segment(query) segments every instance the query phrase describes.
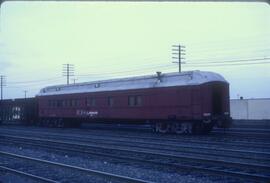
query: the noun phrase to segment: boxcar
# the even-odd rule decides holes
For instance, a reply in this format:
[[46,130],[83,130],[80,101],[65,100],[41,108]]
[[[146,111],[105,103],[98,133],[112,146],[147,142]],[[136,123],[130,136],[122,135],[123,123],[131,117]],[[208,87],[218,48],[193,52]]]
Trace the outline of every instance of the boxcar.
[[9,123],[18,122],[24,124],[34,124],[37,120],[38,122],[38,109],[37,102],[36,98],[28,98],[24,99],[17,99],[11,100],[13,99],[1,100],[0,103],[0,123],[5,122],[5,123]]
[[226,127],[230,125],[229,92],[229,84],[221,75],[212,72],[190,71],[188,72],[163,74],[159,72],[155,75],[134,77],[99,81],[67,85],[60,85],[43,88],[37,96],[39,109],[39,115],[42,125],[60,126],[71,125],[79,125],[82,121],[86,122],[137,123],[149,123],[153,125],[155,131],[165,133],[165,132],[186,133],[205,133],[210,132],[214,125],[221,127]]

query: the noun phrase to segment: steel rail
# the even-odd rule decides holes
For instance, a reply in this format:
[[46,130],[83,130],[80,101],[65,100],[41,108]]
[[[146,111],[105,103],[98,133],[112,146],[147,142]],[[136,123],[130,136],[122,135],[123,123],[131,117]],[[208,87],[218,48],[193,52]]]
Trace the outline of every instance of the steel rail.
[[84,173],[90,174],[95,176],[99,176],[104,178],[108,178],[111,180],[119,181],[127,183],[152,183],[149,181],[143,180],[120,175],[118,175],[111,173],[104,172],[96,170],[89,169],[66,164],[49,161],[36,158],[29,157],[12,153],[1,151],[0,152],[0,156],[6,156],[8,157],[20,159],[30,161],[35,163],[39,163],[44,164],[51,166],[56,166],[62,168],[69,169],[77,171]]
[[[262,148],[266,149],[269,148],[270,150],[270,143],[268,143],[269,139],[265,139],[267,142],[256,142],[236,141],[230,141],[232,142],[224,141],[211,141],[211,142],[203,140],[196,140],[188,138],[170,138],[158,137],[160,138],[154,137],[144,136],[126,135],[128,136],[122,135],[117,135],[105,134],[105,136],[109,138],[113,137],[117,138],[134,139],[140,139],[144,141],[147,140],[153,140],[162,141],[164,144],[164,141],[177,143],[182,142],[191,144],[191,143],[195,144],[212,145],[225,146],[227,145],[241,147],[247,147]],[[100,138],[100,134],[83,133],[86,135],[74,135],[74,133],[69,137],[76,137],[83,138],[87,137],[89,138],[93,138],[93,136]],[[23,130],[24,133],[29,133],[34,134],[41,135],[41,133],[45,135],[57,135],[56,132],[46,132],[42,131],[36,132],[31,131]],[[11,131],[11,132],[15,131],[21,133],[22,133],[22,130],[11,130],[9,129],[4,131]],[[0,131],[4,132],[0,128]],[[211,139],[205,139],[208,140],[213,140]]]
[[97,148],[110,151],[113,150],[127,152],[140,153],[152,155],[157,155],[165,157],[176,158],[180,158],[190,160],[209,162],[217,163],[218,164],[222,163],[223,165],[225,164],[232,165],[243,166],[256,169],[261,169],[270,170],[270,165],[264,165],[252,163],[246,163],[229,161],[213,159],[209,158],[204,158],[194,157],[188,156],[178,155],[167,153],[158,152],[147,150],[136,150],[130,149],[131,145],[129,148],[111,147],[102,146],[96,145],[90,144],[92,145],[86,144],[76,143],[72,143],[63,141],[55,140],[47,140],[35,138],[19,137],[20,138],[24,140],[22,142],[26,140],[38,142],[52,143],[57,145],[61,144],[64,145],[68,145],[72,147],[86,147],[90,148],[97,149]]
[[239,2],[256,3],[256,2],[263,3],[270,3],[266,0],[1,0],[0,3],[7,2],[45,2],[185,2],[200,3],[204,3],[211,2],[216,3],[229,2],[234,3]]
[[[179,140],[183,141],[184,140],[185,141],[197,143],[198,142],[206,142],[201,140],[196,140],[190,139],[190,137],[189,135],[187,139],[187,136],[179,136],[179,138],[171,137],[173,138],[167,138],[170,137],[170,134],[155,134],[153,135],[158,135],[161,137],[152,137],[148,135],[152,135],[151,133],[147,133],[147,136],[140,136],[130,135],[126,136],[122,134],[114,135],[116,134],[102,134],[109,137],[124,138],[129,138],[130,140],[130,137],[140,139],[159,140],[165,141],[164,140],[176,142],[179,142]],[[50,132],[44,132],[44,129],[40,130],[37,129],[39,128],[33,128],[38,131],[33,132],[35,131],[32,131],[26,130],[22,128],[8,129],[3,128],[1,129],[0,127],[0,131],[16,131],[21,133],[22,131],[24,132],[35,133],[37,134],[42,133],[50,135],[53,134],[60,132],[63,132],[63,130],[61,129],[49,129],[54,131]],[[76,130],[78,129],[72,129],[67,131],[67,129],[66,128],[64,132],[65,132],[71,134],[72,132],[72,135],[77,133],[77,134],[89,136],[98,135],[100,134],[100,131],[96,130],[78,131]],[[241,143],[249,145],[247,146],[254,145],[258,145],[258,142],[234,141],[236,140],[229,142],[231,143]],[[264,138],[266,139],[259,139],[262,140],[267,140],[267,142],[260,142],[260,144],[265,145],[269,145],[270,147],[270,143],[268,141],[268,136]],[[214,140],[211,138],[215,138],[217,136],[209,136],[211,137],[206,137],[207,139],[202,139],[205,140]],[[216,141],[214,142],[208,142],[211,143],[223,143],[223,141]],[[194,137],[199,137],[197,136],[191,136]],[[226,138],[229,136],[225,136]],[[203,136],[204,138],[205,138],[205,136]],[[228,143],[228,141],[225,142]],[[253,139],[255,138],[250,138]]]
[[[133,140],[131,145],[129,139],[128,141],[116,139],[98,138],[93,137],[93,136],[82,139],[84,138],[80,136],[79,137],[75,136],[69,137],[71,136],[66,136],[54,134],[54,135],[49,137],[60,138],[66,140],[75,140],[75,138],[81,142],[97,142],[102,143],[108,145],[116,145],[120,143],[121,143],[121,146],[128,146],[128,147],[132,146],[133,147],[144,148],[143,144],[147,146],[151,145],[151,150],[152,149],[159,150],[169,150],[179,152],[179,148],[181,148],[181,152],[183,152],[183,148],[186,149],[196,149],[196,151],[200,150],[204,150],[220,152],[225,153],[225,152],[232,153],[241,153],[250,154],[258,156],[269,156],[270,159],[270,153],[266,152],[253,151],[245,150],[239,150],[223,148],[215,147],[205,147],[201,145],[189,146],[191,145],[173,144],[164,144],[164,142],[155,142],[135,141]],[[158,147],[152,147],[153,146],[162,146],[162,148]],[[211,155],[210,151],[206,153],[210,155]],[[228,157],[233,157],[232,155],[230,156],[228,154]],[[242,156],[241,156],[243,158],[247,158]],[[193,152],[191,151],[186,151],[189,152]],[[41,136],[37,137],[40,138]],[[216,155],[214,154],[212,154],[212,155]],[[227,154],[223,155],[226,156],[226,155]],[[124,144],[127,143],[129,144]],[[238,157],[240,156],[235,156]]]
[[[75,139],[73,135],[73,137],[67,136],[54,135],[49,137],[45,136],[34,137],[39,139],[42,138],[42,139],[46,138],[50,141],[52,137],[59,140],[64,140],[64,142],[68,142],[68,140],[70,140],[82,143],[94,143],[98,142],[99,144],[108,145],[122,146],[130,147],[135,148],[133,147],[140,148],[151,148],[152,150],[167,151],[185,153],[196,153],[200,150],[200,155],[210,155],[218,157],[238,158],[245,159],[253,160],[255,159],[250,156],[256,156],[256,160],[270,161],[270,153],[266,152],[251,151],[237,150],[222,148],[211,147],[193,146],[177,144],[176,145],[164,144],[153,142],[144,142],[132,141],[132,145],[131,146],[129,141],[106,139],[93,138],[82,139],[82,137],[75,137],[78,139]],[[23,136],[19,136],[10,135],[2,134],[0,137],[7,138],[24,138]],[[228,154],[230,153],[236,153],[234,154]],[[262,156],[266,156],[267,157],[262,157]],[[238,153],[240,154],[235,154]]]
[[[195,157],[185,156],[178,156],[169,154],[159,153],[147,151],[125,149],[113,148],[108,148],[96,146],[82,145],[84,150],[79,150],[79,144],[61,143],[55,142],[59,144],[56,146],[55,144],[51,145],[52,149],[56,147],[61,151],[68,151],[73,152],[86,153],[99,156],[105,156],[113,158],[122,159],[126,160],[127,159],[144,162],[145,163],[149,163],[163,165],[170,167],[184,168],[184,169],[188,168],[197,170],[202,171],[206,171],[212,173],[226,175],[234,177],[243,178],[247,180],[265,181],[270,179],[270,176],[260,175],[253,173],[248,173],[239,171],[221,170],[218,168],[214,168],[218,165],[226,166],[231,167],[236,167],[253,168],[253,170],[258,170],[258,169],[266,171],[270,169],[270,166],[264,165],[252,164],[232,162],[228,161],[212,159],[207,159]],[[164,158],[183,160],[194,162],[200,162],[201,166],[177,164],[168,163],[156,162],[152,160],[143,160],[136,158],[128,156],[120,157],[112,154],[112,151],[118,151],[146,155],[156,156]],[[98,149],[107,150],[107,153],[93,152],[84,148],[91,148],[96,150]],[[29,144],[34,145],[42,147],[51,148],[47,140],[45,145],[39,144]],[[72,149],[65,147],[64,148],[59,146],[60,144],[62,145],[64,144],[73,148]],[[212,167],[202,167],[206,164],[208,166],[213,163]],[[28,144],[24,140],[22,143]]]
[[12,174],[16,174],[20,176],[26,177],[26,178],[35,180],[42,183],[58,183],[60,182],[56,181],[46,178],[39,176],[38,176],[24,172],[10,168],[0,165],[0,170],[6,171],[12,173]]

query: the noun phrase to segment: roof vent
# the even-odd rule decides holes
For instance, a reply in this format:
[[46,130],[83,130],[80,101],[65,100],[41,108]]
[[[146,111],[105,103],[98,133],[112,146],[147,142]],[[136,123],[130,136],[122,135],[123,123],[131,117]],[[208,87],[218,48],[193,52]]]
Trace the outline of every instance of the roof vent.
[[100,83],[96,83],[94,86],[95,88],[99,88],[100,87]]
[[162,73],[163,72],[158,71],[156,72],[157,76],[158,82],[163,82],[161,81]]

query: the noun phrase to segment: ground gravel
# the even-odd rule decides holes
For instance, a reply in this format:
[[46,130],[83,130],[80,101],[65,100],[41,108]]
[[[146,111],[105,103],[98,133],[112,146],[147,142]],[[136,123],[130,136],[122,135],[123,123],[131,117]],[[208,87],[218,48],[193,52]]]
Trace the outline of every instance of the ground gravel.
[[[240,182],[240,180],[236,180],[231,178],[210,175],[201,173],[197,173],[183,170],[181,172],[177,172],[170,170],[166,170],[155,167],[144,166],[139,164],[134,164],[106,158],[98,157],[100,158],[84,155],[80,155],[72,153],[64,153],[55,151],[47,150],[36,148],[31,148],[22,146],[16,147],[12,145],[1,145],[0,150],[4,151],[37,158],[76,166],[108,172],[132,177],[151,181],[156,182],[164,183],[168,182],[173,183],[192,183],[194,182],[203,183],[222,182],[227,183]],[[79,173],[67,171],[62,171],[62,177],[61,182],[87,182],[91,181],[91,177],[85,177]],[[50,171],[45,173],[45,177],[52,177],[52,175],[49,175]],[[95,180],[95,182],[104,182],[104,180]],[[0,178],[2,178],[1,174]]]

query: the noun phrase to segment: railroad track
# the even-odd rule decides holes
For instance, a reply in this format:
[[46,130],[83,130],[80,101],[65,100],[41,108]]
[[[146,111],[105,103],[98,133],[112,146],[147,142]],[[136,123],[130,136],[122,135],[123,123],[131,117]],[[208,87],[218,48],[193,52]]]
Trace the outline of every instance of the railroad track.
[[[115,139],[102,139],[93,137],[89,138],[83,138],[82,136],[76,137],[78,136],[71,136],[73,137],[67,136],[55,135],[45,136],[40,134],[37,138],[52,140],[55,139],[62,140],[66,142],[72,142],[90,144],[94,144],[98,143],[99,145],[116,147],[120,146],[121,147],[131,148],[148,149],[159,151],[163,151],[180,154],[179,153],[198,155],[198,152],[200,152],[199,155],[213,156],[217,158],[223,157],[226,158],[234,158],[252,161],[252,160],[256,162],[260,161],[266,164],[269,163],[270,165],[270,153],[266,152],[254,151],[240,150],[236,150],[217,147],[211,147],[195,146],[179,144],[174,145],[154,142],[149,142],[133,141],[131,146],[130,141],[126,141]],[[1,135],[4,137],[13,137],[12,134],[5,134],[5,133]],[[24,134],[25,137],[29,135]]]
[[76,136],[80,136],[80,138],[87,138],[87,137],[91,138],[95,137],[102,138],[108,138],[127,139],[131,142],[133,139],[145,141],[145,140],[150,141],[159,141],[163,143],[166,141],[166,143],[173,143],[177,144],[181,143],[196,144],[202,144],[206,146],[218,145],[223,147],[228,145],[237,147],[238,149],[242,147],[244,148],[249,147],[260,148],[265,149],[270,148],[269,137],[259,141],[250,141],[253,139],[246,138],[242,140],[237,140],[229,138],[217,137],[199,136],[191,136],[187,137],[181,136],[176,138],[175,136],[166,135],[156,136],[151,134],[144,135],[146,134],[135,134],[137,135],[131,134],[107,134],[106,132],[102,132],[103,136],[100,136],[101,131],[94,132],[90,131],[88,132],[75,130],[55,129],[50,129],[51,132],[44,132],[44,129],[35,131],[26,130],[22,128],[17,130],[3,129],[0,128],[1,133],[5,133],[9,132],[12,133],[29,133],[39,135],[43,134],[48,136],[52,136],[58,133],[65,134],[63,133],[68,133],[67,137],[68,136],[72,137]]
[[188,155],[176,155],[167,153],[155,152],[147,150],[136,150],[128,148],[120,148],[104,147],[74,143],[70,143],[59,141],[25,138],[17,137],[12,139],[8,138],[5,138],[5,141],[8,142],[22,144],[26,144],[32,146],[37,146],[67,152],[74,152],[84,154],[89,154],[99,156],[106,157],[128,161],[133,161],[145,164],[145,163],[162,166],[168,168],[173,168],[178,171],[181,169],[187,169],[208,172],[208,173],[222,175],[239,178],[246,180],[253,180],[264,182],[270,180],[270,165],[265,165],[250,163],[243,163],[239,162],[222,160],[218,159],[204,158],[200,158]]
[[247,134],[253,137],[254,138],[258,137],[257,138],[261,137],[266,136],[270,137],[270,130],[268,129],[258,129],[242,128],[231,128],[224,131],[223,129],[219,129],[215,128],[217,129],[213,129],[212,133],[214,134],[217,133],[226,133],[232,135],[238,135],[240,136],[247,135]]
[[[91,175],[92,176],[98,177],[102,179],[102,181],[98,180],[101,182],[113,182],[136,183],[150,183],[150,181],[143,180],[114,174],[95,170],[83,168],[81,167],[64,164],[40,159],[24,156],[7,152],[1,151],[0,152],[0,158],[5,161],[6,166],[0,166],[0,168],[5,169],[3,170],[7,171],[21,175],[32,179],[50,183],[61,182],[61,178],[65,180],[65,175],[64,177],[58,176],[56,176],[58,180],[54,180],[46,178],[36,175],[30,174],[26,172],[16,170],[14,167],[19,167],[21,170],[22,168],[26,171],[31,172],[39,172],[43,171],[45,172],[49,170],[50,168],[54,169],[50,173],[55,176],[56,173],[57,175],[56,167],[58,170],[60,169],[73,171],[78,172],[87,176]],[[92,182],[96,182],[95,178]],[[34,164],[37,166],[32,167],[33,165]],[[15,164],[14,160],[17,160]],[[31,163],[31,166],[29,166],[29,163]],[[44,170],[44,165],[45,165],[45,169]],[[39,169],[43,168],[42,170]],[[73,182],[74,180],[70,181]],[[36,168],[39,167],[38,169]],[[74,181],[77,182],[79,181]]]
[[0,165],[0,171],[1,171],[12,174],[13,176],[14,174],[24,178],[36,181],[42,183],[58,183],[58,182],[47,178],[31,174],[24,172],[14,169],[10,168]]
[[[270,130],[266,129],[265,130],[245,129],[240,129],[236,128],[238,129],[228,129],[224,131],[223,129],[213,129],[213,133],[206,135],[199,136],[204,139],[219,137],[220,139],[221,137],[228,138],[232,137],[233,138],[237,138],[237,134],[238,134],[246,139],[252,140],[256,139],[257,140],[269,139],[270,137]],[[95,129],[91,128],[69,129],[64,129],[50,128],[51,131],[56,131],[62,130],[66,132],[75,133],[100,133],[101,131],[107,134],[113,133],[114,135],[117,130],[111,129]],[[133,131],[127,131],[119,129],[119,131],[118,129],[119,134],[127,134],[127,133],[131,134],[135,132],[135,133],[146,136],[159,136],[161,135],[169,138],[173,137],[174,138],[179,138],[183,139],[188,137],[184,135],[162,134],[150,133],[150,131],[141,131],[137,130]],[[22,126],[0,126],[2,127],[0,129],[4,129],[22,130],[25,128]],[[47,128],[29,127],[28,126],[28,130],[30,128],[35,130],[36,131],[45,131],[43,130]],[[256,134],[260,135],[256,137]],[[247,135],[249,136],[244,136]]]
[[270,143],[264,142],[257,142],[227,141],[229,142],[223,141],[219,142],[215,141],[214,142],[206,140],[193,140],[192,138],[176,139],[172,139],[152,137],[121,135],[106,135],[95,134],[79,135],[73,134],[67,135],[60,131],[61,135],[55,133],[47,132],[38,132],[26,131],[14,130],[16,131],[10,130],[0,130],[1,134],[13,135],[15,131],[16,135],[20,134],[23,136],[29,136],[29,135],[33,136],[49,138],[49,137],[57,139],[79,140],[80,141],[91,142],[91,141],[103,143],[121,143],[121,144],[125,143],[130,144],[130,143],[143,145],[144,144],[149,146],[158,145],[162,146],[162,148],[167,148],[169,149],[176,148],[188,151],[188,149],[197,148],[196,150],[201,150],[202,152],[206,150],[209,152],[211,150],[226,155],[227,152],[231,154],[236,153],[238,154],[242,152],[241,157],[247,157],[247,155],[253,153],[254,156],[257,150],[257,155],[259,155],[255,157],[259,157],[265,153],[270,152]]

